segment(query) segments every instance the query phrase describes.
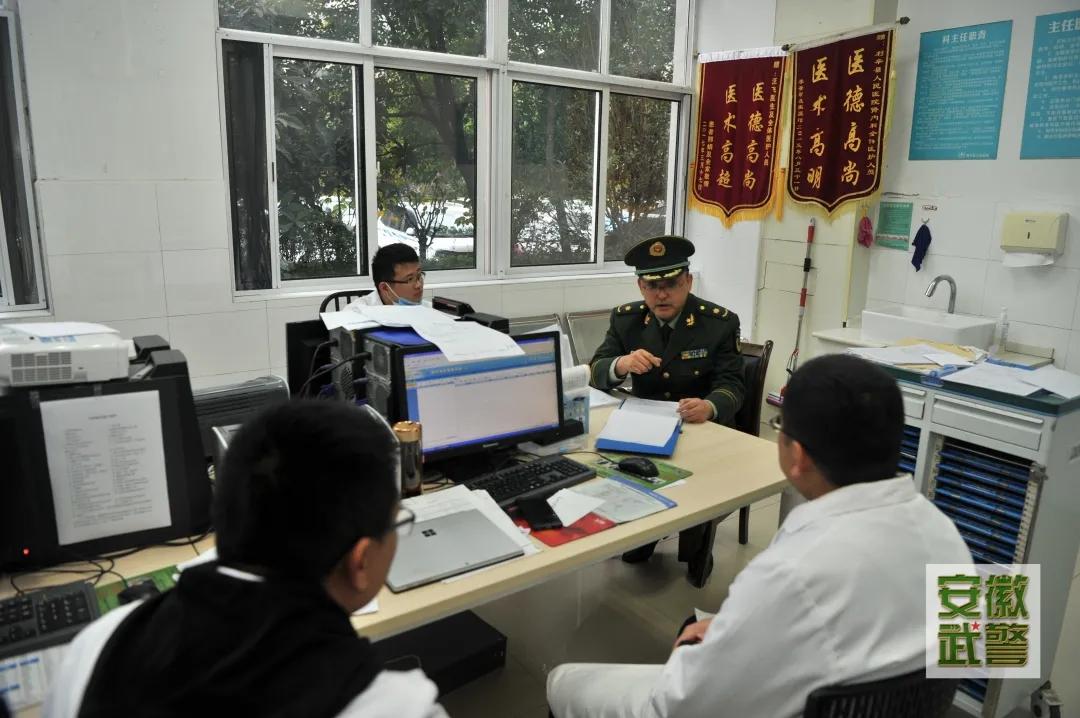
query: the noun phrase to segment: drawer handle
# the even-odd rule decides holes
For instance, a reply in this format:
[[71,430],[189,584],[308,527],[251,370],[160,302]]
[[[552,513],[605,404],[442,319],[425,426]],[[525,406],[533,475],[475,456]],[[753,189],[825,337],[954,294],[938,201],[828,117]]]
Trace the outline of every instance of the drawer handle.
[[1023,422],[1040,427],[1044,424],[1043,420],[1021,414],[1014,413],[979,404],[970,403],[952,399],[938,398],[936,403],[947,406],[951,405],[956,408],[963,409],[979,413],[995,415],[1016,421]]

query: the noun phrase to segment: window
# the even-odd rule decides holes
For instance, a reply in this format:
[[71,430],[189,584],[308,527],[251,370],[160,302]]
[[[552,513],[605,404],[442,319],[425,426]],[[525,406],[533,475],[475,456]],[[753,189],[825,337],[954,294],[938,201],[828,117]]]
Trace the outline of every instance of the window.
[[600,92],[521,82],[514,82],[511,225],[512,266],[584,263],[592,262],[595,251],[597,172],[597,132]]
[[655,0],[218,0],[224,136],[226,141],[235,283],[238,291],[272,291],[305,285],[366,286],[370,257],[380,246],[401,241],[415,248],[431,283],[517,276],[627,271],[621,260],[628,246],[652,235],[681,231],[684,177],[676,168],[685,165],[691,59],[686,50],[693,3]]
[[400,70],[380,69],[376,73],[377,149],[379,169],[377,180],[379,212],[378,240],[379,246],[402,241],[415,246],[425,270],[476,268],[475,235],[476,215],[476,83],[474,78]]
[[486,9],[484,0],[374,0],[372,12],[373,18],[373,44],[385,46],[473,56],[485,55],[485,17]]
[[358,145],[357,107],[360,94],[356,68],[350,65],[284,58],[274,58],[274,115],[278,235],[281,279],[286,280],[366,275],[361,227],[363,220],[358,189],[360,157]]
[[669,197],[675,157],[672,139],[678,116],[678,105],[671,101],[612,93],[610,97],[610,112],[607,164],[607,195],[604,254],[607,261],[622,261],[627,250],[639,241],[668,232]]
[[[516,61],[594,71],[598,69],[600,56],[599,31],[601,5],[598,0],[509,0],[509,58]],[[623,0],[615,0],[616,5]]]
[[0,310],[19,308],[45,308],[40,252],[35,225],[25,112],[13,15],[0,12],[0,236]]
[[359,0],[219,0],[219,22],[221,27],[300,37],[357,42],[359,38]]

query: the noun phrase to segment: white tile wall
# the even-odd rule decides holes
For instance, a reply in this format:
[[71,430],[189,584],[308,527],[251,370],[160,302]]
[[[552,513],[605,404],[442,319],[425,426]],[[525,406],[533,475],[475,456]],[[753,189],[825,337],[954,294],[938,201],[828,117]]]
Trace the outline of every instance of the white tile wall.
[[[1080,331],[1074,330],[1071,334],[1071,340],[1066,362],[1064,364],[1064,368],[1075,373],[1080,374]],[[1057,362],[1060,367],[1061,362]]]
[[945,309],[948,305],[949,288],[947,283],[940,284],[931,298],[925,297],[925,292],[929,284],[936,276],[945,274],[953,277],[957,285],[956,302],[956,313],[978,314],[982,313],[983,297],[986,284],[987,263],[985,259],[972,259],[928,254],[918,272],[909,262],[904,270],[907,276],[904,304]]
[[52,255],[136,251],[155,251],[161,248],[153,186],[143,182],[88,182],[42,181],[37,183],[37,194],[44,220],[43,233],[47,238],[48,253]]
[[914,270],[910,263],[910,253],[876,246],[871,248],[870,265],[870,276],[871,280],[868,284],[868,300],[872,301],[876,300],[900,304],[905,301],[908,272]]
[[161,252],[125,252],[113,254],[93,254],[50,256],[49,262],[52,305],[58,319],[129,319],[159,317],[165,316],[165,295]]
[[171,315],[198,314],[233,310],[232,281],[228,251],[223,249],[167,251],[162,253],[166,293],[167,313]]
[[156,188],[157,207],[159,217],[162,248],[166,250],[228,248],[228,192],[222,181],[178,181],[157,183]]
[[189,361],[189,367],[193,376],[202,376],[251,371],[263,371],[270,366],[268,344],[267,312],[264,306],[258,308],[208,314],[169,317],[170,339],[173,346],[184,352]]
[[286,367],[286,323],[310,320],[317,318],[318,301],[313,301],[305,306],[282,307],[272,302],[268,304],[267,309],[269,340],[269,361],[271,366]]
[[1057,266],[1025,268],[1008,268],[996,263],[990,263],[987,282],[992,291],[987,291],[980,314],[997,317],[1002,307],[1006,307],[1011,320],[1068,329],[1072,328],[1080,285],[1080,270]]

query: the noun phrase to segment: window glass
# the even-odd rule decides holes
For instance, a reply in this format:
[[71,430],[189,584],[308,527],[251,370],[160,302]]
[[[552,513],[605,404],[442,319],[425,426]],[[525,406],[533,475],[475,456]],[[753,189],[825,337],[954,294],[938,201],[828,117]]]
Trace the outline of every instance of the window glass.
[[627,250],[639,241],[665,233],[668,211],[668,193],[671,182],[670,161],[673,148],[672,138],[676,129],[677,104],[671,101],[612,93],[610,98],[606,188],[607,192],[604,255],[605,261],[622,261]]
[[597,132],[600,92],[522,82],[515,82],[513,88],[513,144],[511,176],[511,266],[585,263],[594,261],[598,152]]
[[274,81],[278,236],[282,280],[348,276],[367,273],[361,243],[363,214],[357,186],[359,149],[356,115],[359,83],[354,66],[349,65],[283,58],[274,58]]
[[372,24],[373,42],[378,45],[474,56],[485,55],[485,35],[486,5],[485,0],[374,0],[372,8]]
[[599,44],[600,2],[596,0],[509,0],[509,56],[511,60],[592,71],[599,71]]
[[675,29],[675,0],[613,0],[611,7],[611,33],[609,69],[611,73],[638,78],[668,82],[672,81]]
[[358,0],[218,0],[219,22],[221,27],[294,36],[359,42],[359,9]]
[[375,82],[378,170],[379,246],[402,241],[415,248],[427,270],[472,268],[476,266],[475,236],[476,218],[476,78],[400,70],[378,69]]

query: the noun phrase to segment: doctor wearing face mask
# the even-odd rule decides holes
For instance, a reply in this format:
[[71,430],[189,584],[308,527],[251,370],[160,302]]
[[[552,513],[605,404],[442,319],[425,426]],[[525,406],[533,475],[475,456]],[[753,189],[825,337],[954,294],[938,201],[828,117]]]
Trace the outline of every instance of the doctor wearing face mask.
[[422,304],[429,307],[431,302],[423,301],[423,296],[425,273],[421,268],[419,257],[409,245],[402,243],[396,243],[381,247],[374,256],[371,269],[372,277],[375,284],[375,291],[358,300],[362,304],[370,306],[389,305],[413,306]]

